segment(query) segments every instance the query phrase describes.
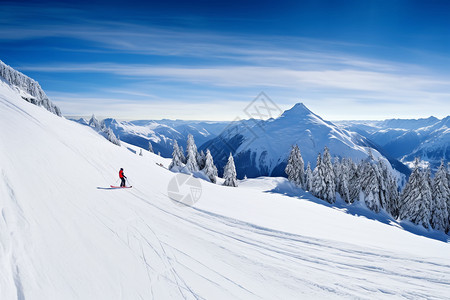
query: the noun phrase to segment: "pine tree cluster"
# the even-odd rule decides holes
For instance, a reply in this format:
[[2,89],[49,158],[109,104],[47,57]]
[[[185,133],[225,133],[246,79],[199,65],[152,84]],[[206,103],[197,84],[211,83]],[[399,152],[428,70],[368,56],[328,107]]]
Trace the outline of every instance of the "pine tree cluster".
[[175,139],[173,146],[172,161],[169,167],[170,170],[174,170],[179,171],[183,169],[189,172],[193,172],[202,171],[209,179],[212,183],[216,183],[216,179],[218,175],[218,172],[209,149],[207,149],[206,154],[202,151],[198,152],[193,136],[190,133],[188,136],[186,150],[186,155],[184,155],[183,147],[179,146],[177,141]]
[[97,131],[102,135],[109,141],[114,144],[120,146],[121,144],[120,139],[117,137],[115,135],[111,128],[107,127],[106,126],[104,122],[99,122],[95,116],[94,113],[89,121],[88,125]]
[[54,114],[62,116],[61,110],[56,105],[51,102],[39,84],[39,83],[29,77],[7,65],[0,60],[0,77],[4,78],[9,84],[27,93],[30,96],[22,96],[23,99],[33,104],[43,107]]
[[285,170],[288,180],[317,197],[334,204],[337,195],[347,203],[352,203],[356,201],[361,201],[371,210],[378,212],[384,210],[395,218],[402,220],[408,220],[423,227],[448,232],[450,228],[450,163],[446,169],[443,161],[433,179],[429,168],[421,169],[419,165],[420,161],[416,158],[413,171],[402,192],[399,191],[396,175],[392,173],[390,167],[384,159],[375,159],[370,151],[368,158],[358,163],[353,162],[350,158],[338,159],[336,157],[333,164],[329,151],[325,146],[323,156],[319,153],[317,157],[316,167],[312,170],[310,164],[304,170],[304,163],[299,148],[296,144],[292,149]]

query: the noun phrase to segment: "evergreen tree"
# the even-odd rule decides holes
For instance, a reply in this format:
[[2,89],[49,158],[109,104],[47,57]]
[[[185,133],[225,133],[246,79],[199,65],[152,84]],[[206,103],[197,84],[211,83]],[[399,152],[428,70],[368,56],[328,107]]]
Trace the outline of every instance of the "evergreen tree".
[[391,173],[388,175],[387,184],[387,201],[386,205],[385,210],[389,213],[395,218],[397,218],[399,214],[399,195],[397,178],[392,174]]
[[103,127],[102,131],[107,139],[109,141],[114,144],[119,146],[121,145],[120,140],[116,137],[111,128],[109,128]]
[[414,223],[429,228],[430,216],[430,206],[432,195],[427,181],[421,173],[419,166],[419,159],[416,157],[414,164],[414,169],[410,176],[408,181],[400,197],[400,218],[404,220],[409,220]]
[[98,120],[95,116],[94,114],[93,114],[90,119],[88,125],[89,123],[89,126],[97,130],[98,131],[102,130],[101,129],[101,126],[99,121]]
[[214,164],[212,156],[208,148],[207,150],[205,160],[205,166],[203,169],[203,171],[208,178],[209,178],[212,183],[216,183],[216,177],[218,176],[218,172],[216,167]]
[[197,158],[197,149],[193,136],[189,133],[187,143],[187,147],[186,152],[187,150],[186,161],[186,167],[188,171],[193,172],[198,171],[199,169]]
[[199,171],[199,167],[197,163],[196,155],[193,151],[195,150],[192,148],[188,148],[186,165],[186,169],[191,172],[194,172]]
[[292,147],[292,148],[285,171],[288,176],[288,180],[294,183],[302,188],[304,188],[305,182],[304,184],[305,179],[304,162],[299,149],[297,145],[296,145]]
[[432,185],[432,191],[433,197],[431,207],[431,227],[437,230],[445,231],[449,229],[449,215],[448,211],[447,202],[450,197],[450,189],[449,184],[447,178],[447,173],[445,168],[443,160],[438,170],[435,175]]
[[206,161],[206,156],[202,149],[201,151],[197,157],[199,168],[199,169],[203,169],[205,167]]
[[186,161],[186,159],[185,152],[182,146],[179,146],[180,158],[184,165],[185,164],[186,164],[187,159]]
[[305,185],[304,189],[311,192],[313,188],[313,173],[311,169],[310,162],[308,162],[307,167],[305,173]]
[[359,200],[361,191],[361,176],[363,167],[363,163],[361,161],[358,165],[352,162],[349,166],[349,191],[350,203],[352,203]]
[[333,170],[333,166],[331,160],[331,158],[328,147],[325,147],[323,157],[322,164],[324,167],[324,173],[323,171],[325,185],[324,198],[322,198],[330,203],[334,203],[336,198],[336,194],[335,175]]
[[364,202],[368,208],[378,213],[381,207],[380,200],[380,185],[378,180],[379,176],[378,174],[377,165],[372,163],[371,161],[367,161],[363,163],[363,169],[362,176],[360,182],[361,182],[361,186],[360,201]]
[[[450,230],[450,197],[448,197],[447,200],[447,206],[449,218],[449,227],[447,231],[449,232]],[[448,184],[450,188],[450,163],[447,163],[447,170],[446,175],[448,180]]]
[[173,147],[172,157],[172,161],[169,167],[170,170],[174,168],[175,167],[182,167],[183,165],[180,154],[181,153],[176,140],[174,140]]
[[339,186],[338,190],[337,190],[341,197],[346,203],[350,203],[351,199],[350,198],[350,182],[349,177],[351,174],[351,167],[350,165],[351,161],[346,159],[343,159],[341,165],[340,163],[339,180]]
[[342,169],[342,165],[338,157],[334,157],[333,169],[335,181],[336,190],[338,193],[341,187],[341,181],[342,177],[341,173]]
[[230,155],[227,163],[224,169],[224,178],[225,180],[223,185],[228,186],[237,187],[237,185],[238,187],[236,175],[237,177],[235,166],[233,157],[230,152]]
[[322,165],[322,160],[320,152],[317,157],[316,163],[316,167],[314,169],[313,173],[312,188],[311,190],[312,194],[318,198],[323,199],[325,191],[325,185],[324,176],[323,171],[324,173],[324,168]]
[[335,177],[328,148],[325,146],[323,157],[319,154],[317,158],[317,162],[316,167],[313,172],[313,190],[312,188],[313,195],[330,203],[334,203],[336,194]]
[[154,153],[154,151],[151,143],[149,140],[149,146],[148,151],[152,153]]

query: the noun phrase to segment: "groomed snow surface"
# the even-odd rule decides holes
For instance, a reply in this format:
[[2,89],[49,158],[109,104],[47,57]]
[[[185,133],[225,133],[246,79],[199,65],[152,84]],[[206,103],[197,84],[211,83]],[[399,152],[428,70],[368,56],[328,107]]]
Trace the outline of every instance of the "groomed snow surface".
[[[170,162],[146,151],[140,157],[136,147],[123,143],[122,147],[115,146],[89,128],[56,116],[23,100],[4,83],[0,83],[0,299],[261,299],[348,298],[377,299],[381,298],[442,299],[450,297],[450,246],[446,238],[433,239],[420,234],[407,231],[396,223],[386,224],[367,214],[350,213],[347,209],[332,206],[294,189],[282,178],[263,178],[241,181],[238,188],[225,187],[201,181],[201,196],[193,207],[178,205],[169,199],[167,187],[175,174],[155,164],[159,162],[166,166]],[[122,166],[132,185],[132,189],[108,189],[109,185],[117,183],[117,173]],[[282,193],[299,195],[294,197]]]

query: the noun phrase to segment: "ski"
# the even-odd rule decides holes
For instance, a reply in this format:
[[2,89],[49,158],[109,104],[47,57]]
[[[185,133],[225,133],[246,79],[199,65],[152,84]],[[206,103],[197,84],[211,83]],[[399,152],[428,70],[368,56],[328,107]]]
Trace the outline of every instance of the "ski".
[[123,187],[110,185],[111,188],[115,188],[119,189],[124,188],[132,188],[132,186],[127,186]]

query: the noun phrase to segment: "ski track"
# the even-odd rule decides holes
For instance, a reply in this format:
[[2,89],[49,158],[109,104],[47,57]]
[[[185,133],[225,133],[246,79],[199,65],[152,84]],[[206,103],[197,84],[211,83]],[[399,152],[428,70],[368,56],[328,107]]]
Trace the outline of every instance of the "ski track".
[[[310,295],[320,295],[327,294],[336,297],[369,299],[395,296],[401,298],[412,299],[417,298],[442,299],[450,296],[450,265],[431,262],[374,249],[367,249],[353,245],[307,237],[269,229],[223,216],[193,207],[176,206],[164,195],[153,194],[150,201],[149,196],[134,187],[130,192],[142,205],[132,213],[137,217],[127,221],[126,234],[121,234],[105,223],[115,223],[105,215],[100,214],[96,216],[115,236],[139,255],[148,272],[151,295],[157,298],[158,292],[153,290],[162,287],[155,284],[162,279],[169,288],[176,288],[177,294],[172,296],[183,299],[208,299],[200,294],[201,287],[196,282],[207,282],[221,298],[269,299],[277,296],[276,289],[284,289],[293,297],[299,296],[296,291],[310,291]],[[185,231],[189,241],[207,249],[215,256],[215,265],[220,264],[221,268],[210,268],[200,254],[187,253],[178,239],[179,231]],[[258,276],[255,284],[243,284],[227,275],[232,268],[236,273],[236,266],[243,266],[238,270],[244,278]],[[258,288],[260,284],[273,286],[273,294],[261,294]],[[139,246],[138,250],[130,247],[130,240],[135,240]],[[137,204],[127,203],[133,207]]]

